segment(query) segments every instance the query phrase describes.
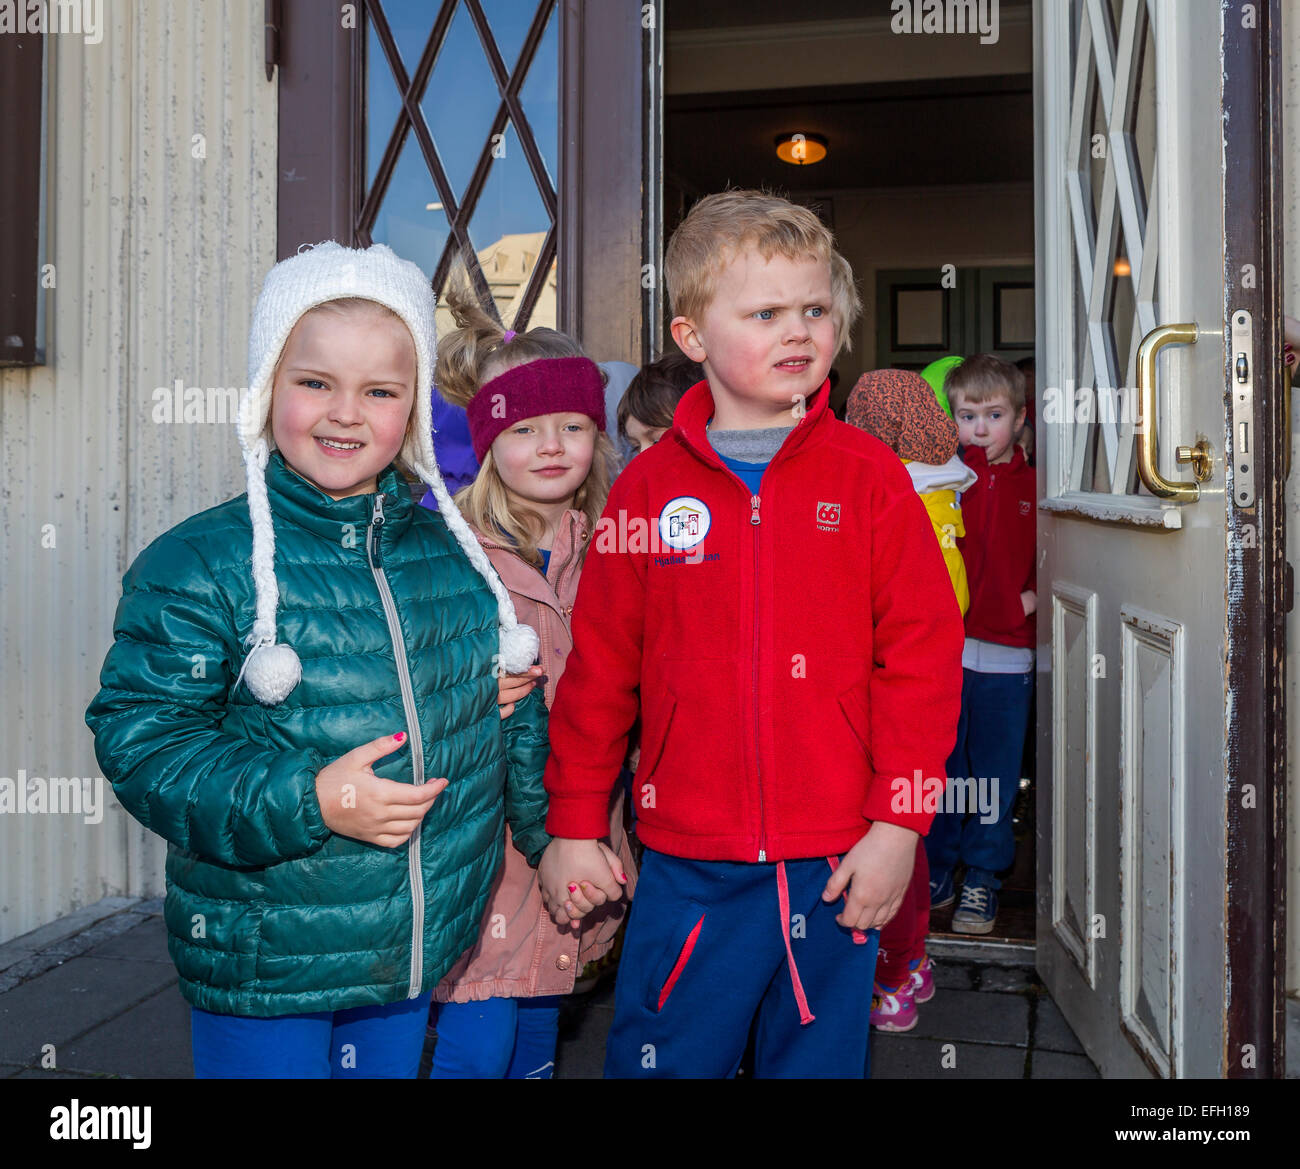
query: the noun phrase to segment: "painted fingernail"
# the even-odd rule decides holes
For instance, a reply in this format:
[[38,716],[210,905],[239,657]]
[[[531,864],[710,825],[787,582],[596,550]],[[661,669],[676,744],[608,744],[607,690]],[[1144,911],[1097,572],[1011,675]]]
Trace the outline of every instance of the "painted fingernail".
[[620,881],[625,882],[627,881],[627,877],[625,873],[620,872]]
[[401,742],[405,740],[406,734],[405,732],[397,732],[393,737],[396,742]]
[[571,892],[575,892],[578,887],[576,884],[569,884],[567,889]]

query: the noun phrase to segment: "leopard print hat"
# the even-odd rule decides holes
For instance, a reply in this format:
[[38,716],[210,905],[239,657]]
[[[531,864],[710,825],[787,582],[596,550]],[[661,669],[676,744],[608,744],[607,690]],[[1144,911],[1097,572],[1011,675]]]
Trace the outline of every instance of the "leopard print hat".
[[958,451],[958,434],[955,422],[942,409],[928,383],[917,372],[895,369],[881,369],[864,373],[853,388],[847,401],[846,420],[884,442],[902,458],[928,464],[941,465],[949,461]]

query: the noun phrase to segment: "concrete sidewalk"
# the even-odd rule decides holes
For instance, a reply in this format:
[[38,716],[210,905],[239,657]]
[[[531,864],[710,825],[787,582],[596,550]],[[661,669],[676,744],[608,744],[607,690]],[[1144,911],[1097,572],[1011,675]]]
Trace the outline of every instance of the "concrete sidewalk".
[[[65,1078],[189,1078],[192,1074],[188,1007],[177,990],[177,976],[167,953],[161,900],[109,898],[0,947],[0,1078],[60,1077]],[[923,1077],[986,1078],[1094,1077],[1098,1074],[1030,967],[995,966],[967,959],[936,959],[938,995],[921,1009],[918,1027],[907,1035],[873,1035],[873,1076],[882,1079]],[[557,1062],[557,1078],[601,1078],[605,1038],[613,1016],[613,979],[608,979],[591,994],[565,1000]]]

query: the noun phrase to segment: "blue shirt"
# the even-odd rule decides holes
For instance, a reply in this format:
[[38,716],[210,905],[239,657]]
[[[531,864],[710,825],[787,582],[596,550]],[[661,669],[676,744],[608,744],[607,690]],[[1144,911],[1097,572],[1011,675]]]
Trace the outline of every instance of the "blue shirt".
[[542,549],[537,549],[542,559],[542,566],[541,570],[544,577],[547,573],[551,554],[550,550]]
[[739,476],[753,495],[759,494],[759,488],[762,476],[768,464],[767,462],[757,463],[738,460],[718,453],[725,466]]

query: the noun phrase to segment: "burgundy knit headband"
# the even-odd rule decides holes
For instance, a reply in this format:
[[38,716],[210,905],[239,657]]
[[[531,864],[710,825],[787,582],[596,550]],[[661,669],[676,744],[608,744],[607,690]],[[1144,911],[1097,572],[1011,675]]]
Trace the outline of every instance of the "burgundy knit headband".
[[541,359],[511,368],[484,384],[467,405],[466,414],[475,455],[481,464],[494,439],[502,432],[524,419],[552,413],[581,413],[593,418],[599,430],[606,430],[604,387],[598,366],[585,356]]

